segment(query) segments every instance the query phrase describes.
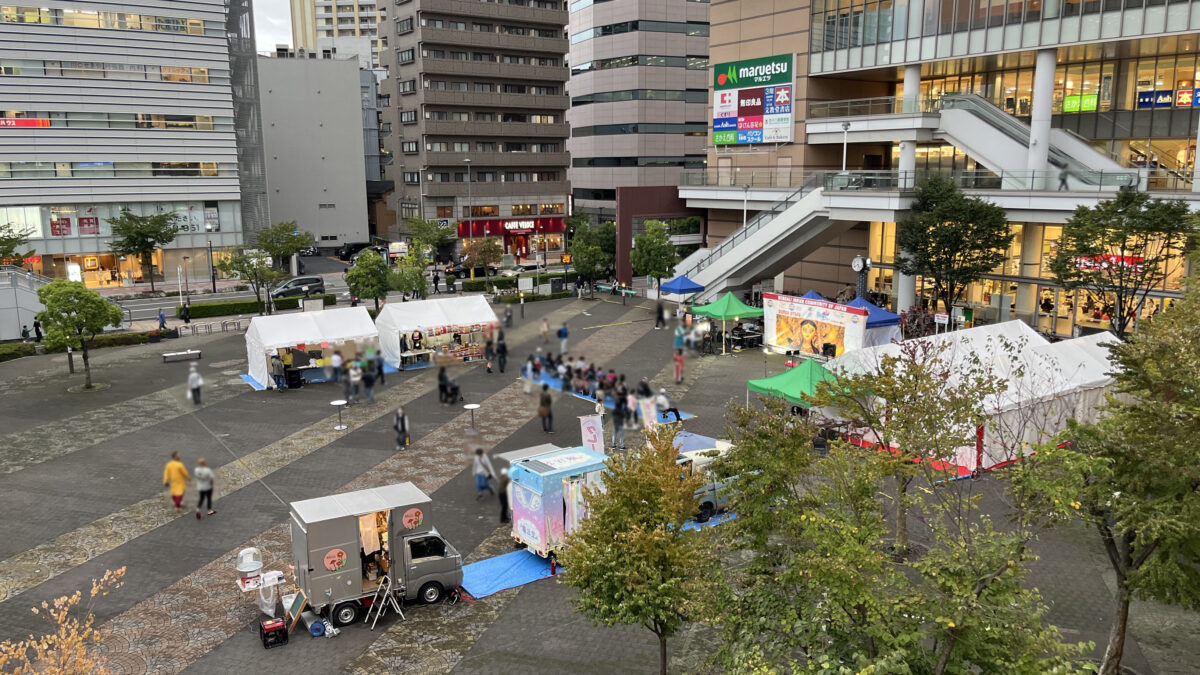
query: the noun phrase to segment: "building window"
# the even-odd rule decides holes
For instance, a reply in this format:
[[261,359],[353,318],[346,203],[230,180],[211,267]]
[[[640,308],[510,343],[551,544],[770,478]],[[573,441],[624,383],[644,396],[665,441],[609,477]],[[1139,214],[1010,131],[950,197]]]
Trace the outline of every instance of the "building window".
[[492,112],[475,112],[474,117],[475,121],[480,122],[492,122],[496,121],[496,114]]
[[564,211],[562,203],[544,203],[539,205],[539,213],[542,215],[549,215],[562,214]]
[[470,114],[467,112],[459,111],[449,113],[451,121],[466,122],[470,122]]
[[481,93],[495,93],[495,85],[491,83],[485,83],[478,82],[474,83],[474,92]]
[[445,51],[438,49],[428,49],[423,51],[423,56],[430,58],[445,58]]
[[543,86],[534,86],[531,92],[535,95],[558,95],[559,91],[557,87]]
[[477,152],[497,152],[497,142],[477,142]]
[[446,90],[446,81],[426,81],[425,84],[426,88],[433,90]]
[[518,26],[502,25],[500,28],[499,32],[504,34],[522,36],[528,35],[528,28]]
[[321,209],[335,209],[337,204],[333,203],[319,203],[318,208]]
[[433,173],[429,175],[430,181],[436,183],[447,183],[451,182],[451,177],[449,172],[439,172],[437,173]]
[[400,113],[400,120],[402,124],[415,124],[417,121],[417,112],[414,110],[402,110]]
[[436,218],[453,218],[453,206],[436,206]]
[[514,204],[511,208],[511,215],[516,216],[524,216],[535,215],[537,212],[537,204]]
[[417,141],[403,141],[402,144],[402,152],[406,154],[416,154],[419,150]]
[[461,91],[463,92],[468,91],[468,82],[448,82],[448,89],[452,91]]
[[416,89],[416,83],[415,79],[411,79],[398,82],[398,91],[402,94],[408,94],[415,93]]
[[540,144],[531,144],[531,152],[546,153],[559,152],[558,144],[552,143],[542,143]]
[[459,183],[467,182],[467,172],[456,172],[454,175],[454,182]]
[[419,217],[419,208],[417,203],[403,203],[400,205],[401,217],[404,218],[415,218]]
[[504,152],[527,152],[529,149],[529,144],[521,142],[504,142]]
[[410,185],[415,185],[419,184],[419,172],[403,172],[403,183]]
[[470,152],[470,142],[453,142],[452,148],[454,152]]
[[427,151],[436,152],[444,152],[448,151],[448,142],[427,142],[426,147]]
[[515,94],[526,94],[528,90],[527,84],[515,84],[507,83],[502,85],[501,89],[502,93]]
[[505,172],[504,177],[504,182],[530,182],[530,174],[526,172]]
[[449,119],[447,111],[431,111],[427,110],[425,114],[427,120],[428,119],[438,121],[446,121]]
[[468,55],[467,52],[457,51],[451,51],[449,54],[449,58],[452,60],[457,60],[464,61],[468,59]]
[[489,33],[493,31],[493,27],[491,24],[481,23],[472,23],[472,30],[475,32],[482,32]]
[[[470,208],[470,217],[494,217],[499,216],[499,205],[472,205]],[[462,209],[465,217],[468,212],[466,206]]]
[[472,60],[480,62],[496,62],[499,58],[495,55],[490,53],[472,52]]
[[404,50],[398,52],[398,62],[402,64],[414,62],[415,58],[415,50],[411,48]]
[[414,26],[413,17],[402,18],[397,20],[397,32],[400,34],[404,34],[413,32]]
[[496,176],[495,172],[487,171],[475,171],[475,182],[485,183],[496,182]]
[[440,19],[428,18],[423,18],[420,24],[424,27],[441,29],[445,28],[445,24],[444,20]]
[[530,115],[528,120],[530,123],[539,124],[553,124],[558,122],[556,115],[548,115],[544,114],[538,115]]

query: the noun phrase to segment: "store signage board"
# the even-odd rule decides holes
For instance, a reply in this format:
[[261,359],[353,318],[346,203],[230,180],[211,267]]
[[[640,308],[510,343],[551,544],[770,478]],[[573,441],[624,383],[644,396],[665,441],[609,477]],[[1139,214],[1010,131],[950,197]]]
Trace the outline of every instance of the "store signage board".
[[864,342],[868,314],[865,309],[801,297],[764,292],[762,296],[764,313],[764,341],[767,346],[777,347],[810,355],[821,355],[825,344],[833,344],[838,355],[861,348]]
[[714,94],[712,140],[714,145],[791,142],[794,127],[793,106],[794,80],[794,54],[785,54],[761,58],[716,64],[713,69]]
[[1064,97],[1063,101],[1062,110],[1065,113],[1082,112],[1089,112],[1098,110],[1098,94],[1084,94],[1082,95],[1073,95]]
[[939,312],[934,315],[935,324],[940,325],[948,325],[949,321],[949,315],[943,312]]
[[1175,99],[1175,92],[1172,90],[1152,90],[1150,91],[1141,91],[1137,93],[1136,106],[1139,109],[1164,108],[1171,108]]
[[50,119],[22,118],[0,118],[0,128],[46,128],[51,126]]

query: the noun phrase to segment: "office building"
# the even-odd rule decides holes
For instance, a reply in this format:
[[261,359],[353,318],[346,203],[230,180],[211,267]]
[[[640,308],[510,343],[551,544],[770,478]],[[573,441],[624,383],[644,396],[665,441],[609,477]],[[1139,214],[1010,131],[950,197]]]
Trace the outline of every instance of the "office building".
[[705,169],[709,122],[707,113],[709,66],[708,55],[709,3],[692,0],[667,0],[650,4],[636,0],[614,0],[596,3],[591,0],[572,1],[568,21],[571,106],[566,115],[572,134],[566,145],[572,161],[569,173],[576,212],[591,214],[597,219],[612,220],[616,214],[616,186],[674,186],[683,169]]
[[562,2],[547,0],[510,0],[502,3],[417,0],[397,6],[388,27],[390,77],[383,84],[383,98],[391,104],[383,122],[392,126],[384,144],[393,158],[388,175],[396,183],[392,205],[402,223],[405,218],[438,219],[457,224],[463,248],[487,236],[500,240],[507,254],[530,259],[536,251],[555,262],[564,250],[563,234],[568,197],[565,111],[569,105],[565,94],[567,41],[562,34],[568,15]]
[[295,221],[298,229],[312,233],[318,247],[334,247],[368,240],[367,195],[367,163],[373,158],[378,171],[378,146],[373,154],[366,151],[360,72],[373,82],[371,71],[360,71],[358,60],[352,55],[347,58],[299,58],[259,57],[259,65],[269,204],[272,216],[276,222]]
[[242,243],[243,234],[268,222],[263,181],[252,22],[249,1],[199,0],[182,4],[163,0],[145,0],[135,3],[64,3],[60,6],[0,6],[0,222],[10,223],[29,235],[37,255],[29,261],[33,270],[48,277],[80,280],[95,288],[149,280],[138,262],[110,253],[110,218],[125,211],[141,214],[174,213],[180,230],[176,240],[152,255],[155,273],[174,280],[178,270],[195,280],[209,278],[209,245],[217,249]]
[[[711,5],[712,117],[708,171],[684,173],[678,193],[689,206],[708,208],[707,246],[680,266],[680,272],[696,271],[716,288],[745,289],[758,282],[786,291],[815,290],[833,296],[854,283],[850,260],[868,253],[875,263],[868,283],[881,301],[903,310],[925,296],[916,279],[895,272],[895,223],[906,214],[916,182],[929,172],[950,175],[963,189],[1006,208],[1015,237],[1005,263],[967,290],[961,302],[980,321],[1025,320],[1040,330],[1062,334],[1105,328],[1104,301],[1058,288],[1047,265],[1065,223],[1078,205],[1092,205],[1123,188],[1197,202],[1195,148],[1200,115],[1197,56],[1200,5],[1194,3],[1068,2],[965,3],[954,0],[867,4],[798,2],[763,12],[753,3],[737,0]],[[1142,312],[1151,312],[1178,295],[1183,268],[1173,271]]]
[[370,38],[371,68],[380,67],[382,53],[387,46],[387,38],[380,35],[380,27],[387,19],[387,7],[385,3],[372,0],[290,0],[292,24],[293,46],[296,50],[316,51],[329,48],[330,43],[324,41],[350,37]]

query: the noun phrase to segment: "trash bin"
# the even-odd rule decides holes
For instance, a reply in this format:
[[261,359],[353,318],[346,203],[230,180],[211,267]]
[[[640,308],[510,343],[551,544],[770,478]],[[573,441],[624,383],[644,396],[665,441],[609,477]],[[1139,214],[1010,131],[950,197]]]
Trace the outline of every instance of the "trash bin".
[[550,279],[550,289],[551,293],[558,293],[563,292],[564,288],[564,279],[559,277],[554,277]]

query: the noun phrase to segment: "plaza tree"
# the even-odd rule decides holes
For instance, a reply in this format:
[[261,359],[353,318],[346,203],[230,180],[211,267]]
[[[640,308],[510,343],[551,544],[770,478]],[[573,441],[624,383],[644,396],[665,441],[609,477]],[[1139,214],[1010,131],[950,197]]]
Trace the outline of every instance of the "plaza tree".
[[35,250],[26,248],[29,241],[28,234],[19,230],[10,223],[0,225],[0,264],[22,265],[24,259],[33,254]]
[[696,530],[683,530],[683,524],[697,512],[698,502],[694,493],[703,483],[699,475],[680,476],[674,440],[678,425],[658,425],[647,432],[647,445],[627,453],[610,456],[603,489],[585,487],[589,516],[568,536],[560,560],[567,571],[562,582],[577,589],[579,596],[571,601],[577,610],[599,625],[640,625],[651,631],[658,639],[660,673],[667,673],[667,642],[685,622],[698,618],[699,599],[705,594],[713,563],[704,540]]
[[899,270],[907,275],[920,275],[932,282],[935,299],[943,302],[947,311],[960,299],[966,287],[1003,263],[1013,237],[1004,209],[981,199],[965,196],[950,179],[934,176],[917,187],[915,199],[908,215],[897,224],[896,239],[896,263]]
[[412,295],[423,298],[427,290],[427,280],[425,276],[425,262],[421,255],[410,249],[410,254],[399,259],[395,267],[390,270],[388,278],[388,284],[391,290],[395,290],[407,295]]
[[133,256],[138,259],[144,274],[150,277],[151,291],[154,291],[154,274],[153,255],[154,251],[174,241],[178,234],[180,215],[173,212],[148,215],[139,215],[126,210],[116,216],[108,218],[113,238],[109,245],[110,250],[121,255]]
[[1200,452],[1193,438],[1200,427],[1200,311],[1200,283],[1193,276],[1183,300],[1146,321],[1128,341],[1112,347],[1118,396],[1110,398],[1103,418],[1094,424],[1078,425],[1063,435],[1070,443],[1070,451],[1061,451],[1055,456],[1078,475],[1080,515],[1096,530],[1116,578],[1113,623],[1099,674],[1115,675],[1121,671],[1131,598],[1152,599],[1193,609],[1200,607],[1200,477]]
[[260,314],[269,314],[273,311],[270,299],[270,293],[276,285],[288,278],[288,271],[276,269],[272,266],[268,255],[264,250],[239,247],[232,251],[217,264],[217,268],[226,275],[236,277],[250,286],[255,296]]
[[364,250],[358,257],[354,265],[346,275],[346,280],[352,294],[359,298],[374,298],[375,309],[379,310],[379,299],[387,296],[390,286],[389,269],[387,264],[379,254],[372,250]]
[[[434,259],[440,258],[442,252],[454,243],[457,234],[456,227],[452,224],[443,224],[436,220],[426,220],[415,218],[408,218],[404,221],[405,227],[411,238],[411,243],[422,256],[426,255],[426,249],[429,249],[429,254]],[[426,262],[433,262],[432,258]]]
[[[603,235],[598,228],[591,225],[582,225],[576,229],[570,244],[569,252],[577,274],[587,280],[593,282],[598,279],[612,263],[612,259],[604,250],[602,244]],[[590,287],[594,289],[594,282]]]
[[498,239],[489,237],[484,239],[477,239],[474,245],[470,246],[468,250],[466,263],[469,269],[481,268],[486,276],[489,269],[499,265],[503,255],[503,249]]
[[257,248],[267,253],[272,259],[273,263],[284,269],[288,269],[288,260],[313,243],[314,239],[311,233],[299,230],[295,221],[286,221],[264,228],[256,233],[254,239]]
[[37,292],[39,300],[46,308],[36,315],[45,329],[47,345],[52,348],[65,347],[80,350],[85,370],[85,388],[90,390],[93,386],[89,355],[89,348],[96,337],[108,326],[119,327],[123,317],[121,308],[105,299],[95,291],[87,288],[83,283],[59,279],[39,288]]
[[1058,283],[1071,290],[1080,289],[1089,293],[1104,307],[1109,296],[1113,298],[1110,315],[1112,331],[1122,338],[1129,333],[1150,292],[1162,289],[1165,280],[1182,272],[1188,252],[1194,248],[1200,236],[1196,216],[1190,215],[1187,203],[1181,200],[1152,199],[1145,192],[1121,191],[1114,199],[1102,201],[1094,207],[1079,206],[1070,220],[1063,226],[1056,253],[1049,265]]
[[645,232],[634,237],[634,247],[631,253],[631,261],[634,274],[652,277],[656,281],[656,285],[661,285],[662,280],[671,275],[676,263],[675,246],[671,243],[665,223],[648,219],[645,223]]

